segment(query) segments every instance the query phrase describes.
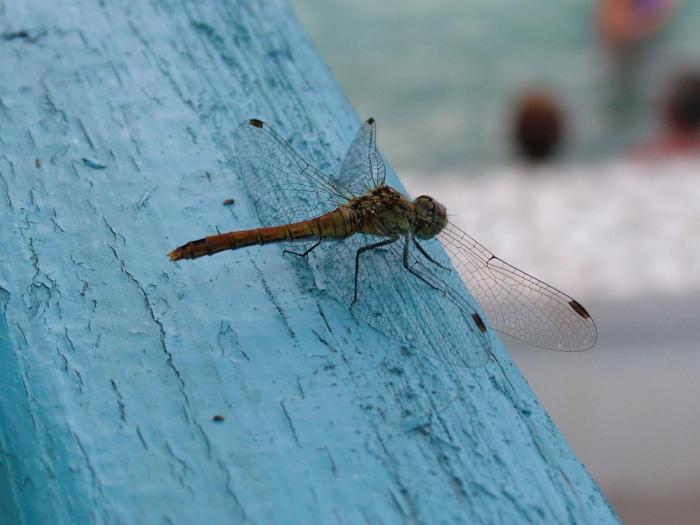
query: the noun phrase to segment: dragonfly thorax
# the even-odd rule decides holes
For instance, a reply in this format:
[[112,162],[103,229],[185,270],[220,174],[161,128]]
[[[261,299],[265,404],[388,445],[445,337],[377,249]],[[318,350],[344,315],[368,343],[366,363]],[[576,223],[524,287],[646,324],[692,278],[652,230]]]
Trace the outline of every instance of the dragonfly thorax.
[[412,233],[417,239],[430,239],[439,233],[447,224],[446,209],[429,196],[420,196],[412,202],[396,190],[388,186],[380,186],[357,198],[353,199],[349,202],[349,207],[355,212],[359,231],[369,234],[396,237]]
[[409,201],[399,192],[388,186],[384,185],[375,188],[360,197],[353,199],[349,202],[350,208],[355,212],[358,219],[359,231],[372,235],[392,237],[398,237],[413,230],[413,204]]
[[415,214],[414,225],[414,235],[420,239],[430,239],[439,233],[447,224],[447,216],[445,207],[429,196],[420,196],[413,201],[413,205]]

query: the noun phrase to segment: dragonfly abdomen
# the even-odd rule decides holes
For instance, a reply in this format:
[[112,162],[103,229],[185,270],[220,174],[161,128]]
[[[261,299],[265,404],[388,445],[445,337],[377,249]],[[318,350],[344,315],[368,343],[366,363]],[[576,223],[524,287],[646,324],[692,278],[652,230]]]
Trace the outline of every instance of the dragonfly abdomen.
[[261,245],[279,242],[302,240],[344,239],[357,231],[357,217],[355,211],[344,206],[323,215],[304,221],[276,226],[229,232],[206,237],[186,243],[172,251],[168,254],[171,260],[192,259],[225,251],[238,249],[254,245]]

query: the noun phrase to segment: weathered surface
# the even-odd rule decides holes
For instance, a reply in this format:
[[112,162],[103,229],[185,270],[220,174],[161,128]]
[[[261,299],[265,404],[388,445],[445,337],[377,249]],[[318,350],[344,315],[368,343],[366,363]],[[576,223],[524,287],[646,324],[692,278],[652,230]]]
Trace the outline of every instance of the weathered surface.
[[[288,6],[283,2],[133,1],[114,7],[98,0],[28,1],[0,3],[0,283],[0,512],[2,523],[301,523],[616,522],[616,518],[500,346],[494,350],[497,360],[482,369],[453,369],[408,351],[353,319],[348,310],[317,290],[305,263],[284,257],[277,247],[257,248],[176,266],[164,256],[173,246],[206,233],[255,225],[256,218],[231,167],[231,130],[242,119],[258,115],[290,135],[300,151],[323,168],[334,169],[359,121],[296,22]],[[237,200],[233,208],[220,205],[230,196]]]

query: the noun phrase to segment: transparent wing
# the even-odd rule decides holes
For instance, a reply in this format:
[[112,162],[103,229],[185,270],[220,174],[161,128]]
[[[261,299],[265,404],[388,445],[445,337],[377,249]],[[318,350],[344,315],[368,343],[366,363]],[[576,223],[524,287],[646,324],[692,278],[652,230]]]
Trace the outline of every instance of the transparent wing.
[[436,236],[447,252],[454,266],[461,275],[487,317],[487,324],[494,329],[534,346],[561,351],[580,351],[590,349],[597,341],[597,330],[594,322],[583,306],[568,295],[501,260],[452,223],[448,225]]
[[339,183],[309,164],[276,132],[268,124],[256,119],[250,119],[239,126],[234,135],[235,160],[238,173],[246,189],[253,201],[263,226],[272,226],[305,220],[332,210],[354,196]]
[[[326,289],[343,303],[349,306],[354,315],[380,331],[409,345],[441,361],[460,366],[478,367],[485,364],[490,354],[489,336],[458,275],[432,263],[424,264],[420,255],[409,249],[407,263],[421,278],[408,271],[403,262],[405,242],[404,236],[390,244],[361,253],[358,274],[357,300],[353,303],[355,292],[355,266],[356,254],[360,248],[389,239],[361,234],[356,234],[350,238],[327,246],[322,256],[321,267]],[[447,259],[443,252],[432,256],[441,257],[446,264]]]
[[382,158],[376,147],[376,127],[374,119],[370,118],[358,130],[343,160],[338,176],[338,181],[341,186],[349,188],[357,195],[361,195],[374,188],[384,185],[386,176],[386,169]]

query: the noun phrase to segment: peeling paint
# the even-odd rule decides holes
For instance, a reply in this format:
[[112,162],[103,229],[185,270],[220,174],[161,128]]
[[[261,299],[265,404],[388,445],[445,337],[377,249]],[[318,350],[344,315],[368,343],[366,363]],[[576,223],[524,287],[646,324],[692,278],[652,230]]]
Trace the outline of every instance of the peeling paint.
[[93,158],[88,158],[86,157],[82,159],[83,164],[93,169],[100,170],[106,168],[107,164],[97,159]]

